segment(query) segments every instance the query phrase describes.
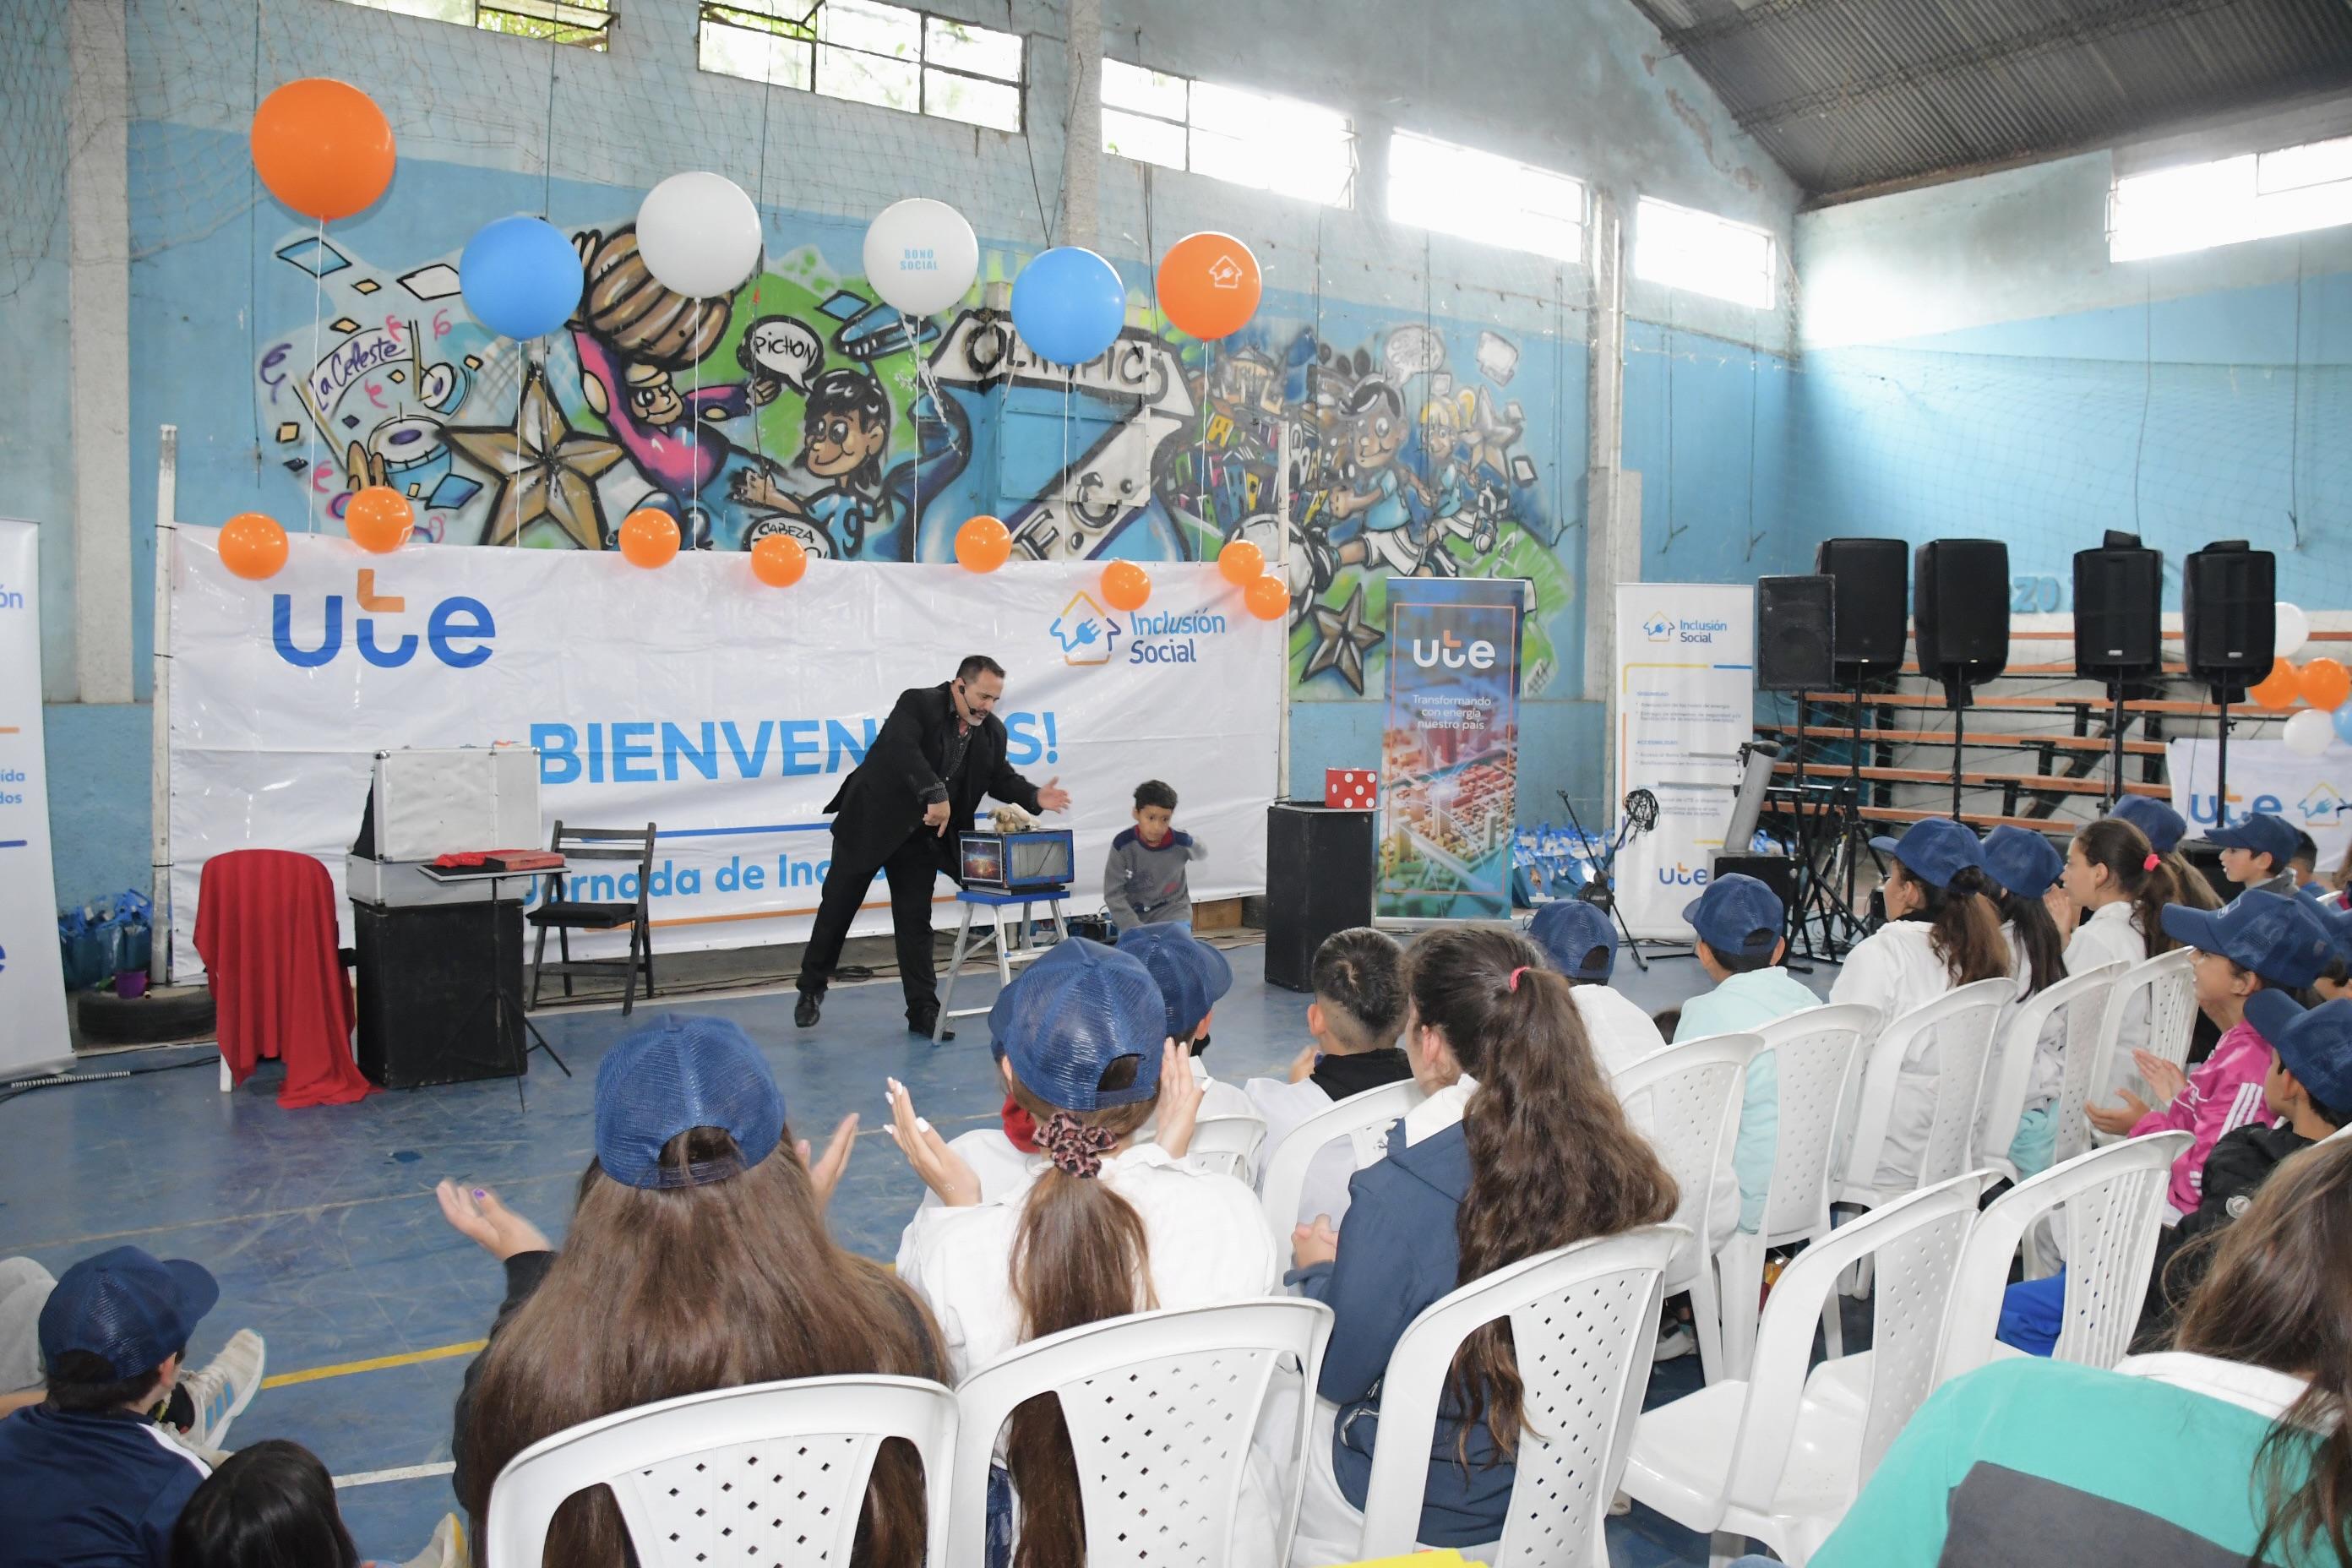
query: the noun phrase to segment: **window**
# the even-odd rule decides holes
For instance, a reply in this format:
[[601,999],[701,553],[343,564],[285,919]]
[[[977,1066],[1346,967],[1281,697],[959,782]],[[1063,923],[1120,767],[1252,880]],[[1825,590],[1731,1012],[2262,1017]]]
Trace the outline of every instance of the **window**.
[[1345,115],[1313,105],[1192,80],[1108,58],[1102,61],[1102,143],[1104,152],[1331,205],[1351,205],[1354,168],[1353,135]]
[[1705,294],[1756,309],[1769,309],[1774,304],[1774,239],[1765,230],[1643,196],[1637,206],[1634,271],[1641,279]]
[[2108,231],[2112,261],[2136,260],[2352,223],[2352,136],[2118,178],[2109,201]]
[[613,21],[609,0],[343,0],[374,9],[603,51],[608,47],[608,30]]
[[1388,203],[1390,219],[1573,262],[1583,260],[1584,184],[1575,178],[1483,152],[1400,131],[1390,141]]
[[1025,49],[1023,37],[868,0],[701,0],[698,62],[703,70],[1017,133],[1021,131]]

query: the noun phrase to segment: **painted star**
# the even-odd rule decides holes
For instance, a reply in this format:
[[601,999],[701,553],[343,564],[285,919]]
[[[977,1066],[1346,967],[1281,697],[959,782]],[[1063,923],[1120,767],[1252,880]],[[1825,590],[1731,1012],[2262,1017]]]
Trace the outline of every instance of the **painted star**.
[[593,481],[623,458],[622,447],[610,439],[572,431],[550,391],[542,370],[530,370],[520,397],[520,416],[513,426],[447,428],[446,437],[466,458],[499,479],[486,543],[512,542],[527,525],[543,517],[552,519],[581,549],[604,548],[603,517]]
[[1359,696],[1364,691],[1364,657],[1384,640],[1384,635],[1364,619],[1364,585],[1360,579],[1344,607],[1337,612],[1319,603],[1311,605],[1308,612],[1317,639],[1301,679],[1303,682],[1328,669],[1336,669]]

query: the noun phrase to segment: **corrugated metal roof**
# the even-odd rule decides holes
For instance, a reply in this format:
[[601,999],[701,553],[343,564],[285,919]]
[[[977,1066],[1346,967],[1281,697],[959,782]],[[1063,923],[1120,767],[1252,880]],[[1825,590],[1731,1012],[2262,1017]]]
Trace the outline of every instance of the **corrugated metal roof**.
[[1812,195],[1823,197],[2085,150],[2311,93],[2352,89],[2352,6],[2344,0],[1633,0],[1718,94],[1734,117]]

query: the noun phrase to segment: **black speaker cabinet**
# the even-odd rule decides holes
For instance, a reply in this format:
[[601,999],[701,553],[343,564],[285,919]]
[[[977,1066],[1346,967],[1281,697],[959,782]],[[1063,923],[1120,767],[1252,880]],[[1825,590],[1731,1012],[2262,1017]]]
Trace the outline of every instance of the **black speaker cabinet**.
[[1716,879],[1733,874],[1746,875],[1764,883],[1781,901],[1785,910],[1793,907],[1797,897],[1797,860],[1784,855],[1718,852],[1710,858],[1710,879]]
[[[389,1089],[518,1076],[525,1053],[520,1012],[523,927],[520,901],[386,907],[353,900],[358,1067],[372,1082]],[[500,1043],[494,997],[500,989],[516,1000],[507,1041]]]
[[1988,540],[1937,540],[1919,546],[1914,567],[1914,616],[1919,669],[1923,675],[1972,685],[1994,679],[2005,669],[2010,641],[2010,592],[2006,542]]
[[1267,822],[1267,885],[1265,970],[1266,982],[1296,991],[1310,991],[1313,959],[1323,940],[1338,931],[1371,923],[1374,869],[1374,812],[1334,809],[1301,802],[1277,802],[1270,808]]
[[2275,558],[2271,552],[2251,550],[2243,541],[2215,542],[2188,556],[2183,563],[2182,609],[2185,663],[2191,678],[2238,693],[2266,677],[2273,666],[2275,629]]
[[1835,579],[1826,574],[1759,577],[1757,583],[1759,600],[1757,627],[1756,685],[1763,690],[1797,691],[1830,689],[1836,682],[1833,663]]
[[1815,571],[1833,578],[1832,652],[1840,684],[1853,684],[1898,673],[1903,664],[1907,630],[1909,548],[1900,539],[1847,538],[1822,541],[1817,548]]
[[2126,545],[2080,551],[2074,557],[2074,664],[2077,673],[2090,678],[2117,679],[2153,676],[2161,670],[2162,552],[2138,546],[2136,540]]

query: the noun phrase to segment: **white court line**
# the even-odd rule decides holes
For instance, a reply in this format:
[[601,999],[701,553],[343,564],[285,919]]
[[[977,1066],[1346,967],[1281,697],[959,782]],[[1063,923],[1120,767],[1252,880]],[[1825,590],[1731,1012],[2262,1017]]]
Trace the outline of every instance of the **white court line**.
[[353,1488],[410,1479],[446,1476],[454,1471],[454,1461],[442,1461],[334,1477],[331,1483],[338,1489]]

